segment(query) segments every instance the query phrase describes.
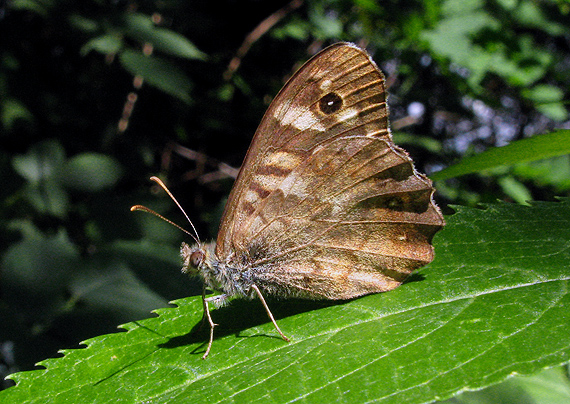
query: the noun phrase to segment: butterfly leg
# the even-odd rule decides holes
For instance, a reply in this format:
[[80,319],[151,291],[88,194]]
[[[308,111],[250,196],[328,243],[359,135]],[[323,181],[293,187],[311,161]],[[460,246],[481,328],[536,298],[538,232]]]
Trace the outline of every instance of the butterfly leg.
[[204,360],[208,356],[212,346],[213,342],[214,333],[214,329],[217,324],[213,322],[210,314],[208,302],[210,301],[210,298],[205,298],[205,290],[204,288],[203,297],[203,305],[204,309],[203,313],[202,324],[207,320],[209,324],[210,328],[210,333],[208,345],[205,353],[202,357]]
[[208,317],[206,314],[207,311],[209,311],[206,306],[206,301],[205,303],[206,297],[205,298],[206,292],[206,288],[204,287],[202,292],[203,310],[203,315],[201,320],[200,327],[199,329],[202,330],[206,321]]
[[274,326],[281,336],[285,341],[290,342],[289,338],[285,336],[277,324],[261,292],[258,287],[254,284],[252,284],[251,287],[254,290],[261,301],[268,315]]

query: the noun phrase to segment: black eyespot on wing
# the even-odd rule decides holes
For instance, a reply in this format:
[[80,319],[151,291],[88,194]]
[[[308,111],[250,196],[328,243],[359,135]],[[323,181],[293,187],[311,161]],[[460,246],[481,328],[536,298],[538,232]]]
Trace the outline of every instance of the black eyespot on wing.
[[325,95],[320,99],[319,104],[320,109],[324,114],[329,115],[336,112],[340,110],[343,104],[342,98],[337,94],[332,92]]

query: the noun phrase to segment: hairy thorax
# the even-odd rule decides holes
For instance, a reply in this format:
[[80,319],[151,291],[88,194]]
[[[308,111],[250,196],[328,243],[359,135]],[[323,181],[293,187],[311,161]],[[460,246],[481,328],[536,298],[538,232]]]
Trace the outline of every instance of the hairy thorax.
[[192,246],[182,242],[181,249],[181,255],[183,259],[183,272],[193,276],[199,276],[203,281],[206,287],[215,291],[221,292],[228,297],[232,297],[237,296],[249,298],[253,297],[251,286],[252,282],[247,277],[248,272],[228,264],[219,260],[215,252],[216,242],[211,242],[203,245],[196,244]]

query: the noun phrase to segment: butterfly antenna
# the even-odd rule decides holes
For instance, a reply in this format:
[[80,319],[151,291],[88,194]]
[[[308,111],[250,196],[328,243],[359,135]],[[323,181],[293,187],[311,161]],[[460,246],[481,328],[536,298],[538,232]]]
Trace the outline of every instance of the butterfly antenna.
[[187,230],[156,212],[151,209],[141,205],[136,205],[132,206],[130,210],[133,211],[138,210],[147,212],[152,214],[158,217],[176,227],[187,234],[192,237],[197,244],[201,244],[198,233],[194,225],[180,204],[161,179],[153,175],[150,179],[158,184],[169,196],[175,203],[184,215],[189,223],[194,233],[193,234]]
[[131,211],[142,211],[153,214],[163,220],[177,228],[187,234],[191,237],[199,244],[199,242],[193,234],[179,225],[168,219],[163,216],[155,211],[145,206],[141,205],[135,205],[130,208]]

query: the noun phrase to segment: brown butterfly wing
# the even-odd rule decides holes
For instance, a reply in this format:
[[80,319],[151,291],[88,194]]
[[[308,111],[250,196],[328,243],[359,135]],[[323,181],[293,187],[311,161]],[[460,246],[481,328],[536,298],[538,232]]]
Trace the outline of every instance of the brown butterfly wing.
[[319,101],[324,94],[323,87],[330,82],[331,91],[343,87],[357,87],[359,82],[367,84],[367,96],[356,94],[353,98],[359,105],[362,111],[362,124],[351,127],[351,132],[366,135],[371,130],[382,131],[377,135],[389,138],[388,125],[388,115],[385,102],[384,83],[384,76],[371,62],[367,54],[350,44],[338,43],[324,50],[307,62],[288,82],[275,98],[263,118],[255,134],[237,179],[228,200],[221,224],[217,242],[217,252],[219,257],[229,256],[235,249],[238,233],[246,219],[253,215],[261,201],[279,186],[280,182],[323,141],[343,134],[347,130],[341,125],[334,125],[337,117],[327,118],[318,111]]
[[350,44],[336,44],[316,55],[297,72],[273,101],[256,133],[242,169],[230,196],[222,222],[216,250],[220,260],[247,273],[249,278],[265,292],[284,296],[341,299],[395,288],[411,271],[433,260],[432,236],[443,226],[443,217],[432,200],[433,189],[429,180],[416,172],[407,154],[392,143],[388,127],[388,115],[383,75],[365,52]]

